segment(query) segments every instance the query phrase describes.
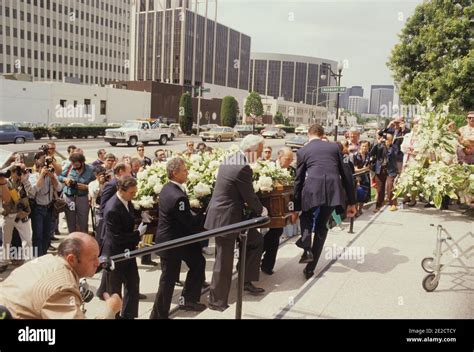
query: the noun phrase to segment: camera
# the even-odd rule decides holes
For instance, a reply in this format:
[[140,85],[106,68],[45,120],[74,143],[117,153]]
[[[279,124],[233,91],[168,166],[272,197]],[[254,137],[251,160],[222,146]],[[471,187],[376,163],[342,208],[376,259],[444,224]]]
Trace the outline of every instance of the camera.
[[48,172],[53,173],[55,173],[55,170],[52,164],[54,161],[54,159],[52,157],[48,156],[45,157],[44,166],[48,168]]
[[79,283],[79,291],[82,299],[84,303],[89,303],[94,298],[94,294],[89,288],[89,286],[86,279],[81,279]]
[[77,186],[77,181],[73,180],[71,180],[69,186],[71,188],[76,188]]
[[112,175],[110,173],[104,172],[100,174],[99,173],[98,177],[103,176],[104,178],[104,182],[106,183],[110,181],[112,177]]
[[0,178],[9,178],[11,175],[11,171],[9,170],[3,170],[1,171],[0,172]]

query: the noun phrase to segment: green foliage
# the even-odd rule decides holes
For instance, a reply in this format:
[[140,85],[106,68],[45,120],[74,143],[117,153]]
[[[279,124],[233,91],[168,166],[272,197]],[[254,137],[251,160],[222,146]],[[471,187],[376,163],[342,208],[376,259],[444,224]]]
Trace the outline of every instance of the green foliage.
[[286,119],[280,111],[278,111],[274,117],[273,120],[275,125],[281,125],[285,124]]
[[401,42],[393,48],[388,65],[393,72],[395,80],[398,84],[401,101],[405,104],[416,104],[431,98],[434,106],[449,105],[451,111],[458,112],[472,110],[474,106],[474,51],[471,41],[474,29],[470,27],[470,20],[474,15],[474,3],[470,0],[458,0],[454,1],[440,0],[425,1],[417,7],[413,16],[408,19],[405,27],[399,37]]
[[233,127],[237,124],[237,120],[239,112],[238,102],[234,97],[230,96],[223,97],[221,108],[221,122],[222,126]]
[[262,116],[264,112],[263,109],[263,105],[261,100],[261,96],[256,92],[251,92],[247,98],[245,105],[245,114],[248,116],[252,116],[253,118],[260,117]]
[[189,135],[192,133],[193,127],[193,118],[192,99],[190,94],[187,92],[181,95],[179,106],[179,118],[180,126],[184,134]]

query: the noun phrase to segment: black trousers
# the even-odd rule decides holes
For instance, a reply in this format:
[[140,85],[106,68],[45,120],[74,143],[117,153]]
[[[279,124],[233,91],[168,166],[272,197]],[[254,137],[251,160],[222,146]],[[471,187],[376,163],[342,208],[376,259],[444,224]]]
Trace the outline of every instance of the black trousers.
[[[210,287],[209,303],[222,307],[227,307],[228,299],[232,281],[232,273],[234,258],[234,252],[236,241],[238,238],[238,234],[215,238],[216,244],[216,255],[212,279]],[[247,244],[247,250],[245,274],[245,282],[259,281],[260,269],[260,264],[263,248],[263,239],[261,234],[255,229],[250,229],[248,233]]]
[[[314,213],[315,209],[305,212],[303,212],[300,218],[300,222],[302,237],[297,243],[298,246],[305,249],[311,249],[314,258],[313,262],[307,264],[306,269],[312,271],[316,268],[319,259],[324,246],[328,231],[327,223],[336,207],[325,206],[321,206],[316,222],[314,224]],[[311,235],[313,231],[313,227],[315,233],[312,245],[311,244]]]
[[276,261],[277,254],[279,246],[280,238],[283,233],[283,228],[271,228],[264,236],[264,243],[263,252],[264,252],[261,264],[261,267],[269,271],[272,271],[275,265]]
[[197,247],[184,249],[183,254],[177,257],[161,257],[161,265],[162,273],[160,279],[158,291],[150,317],[150,319],[168,319],[175,284],[181,268],[181,261],[184,261],[189,268],[182,294],[179,304],[184,306],[187,302],[196,303],[200,301],[201,291],[205,276],[205,259],[202,254],[200,246],[195,246]]
[[124,293],[121,317],[127,319],[133,319],[138,317],[139,297],[139,283],[140,281],[136,259],[132,259],[124,262],[115,263],[115,270],[106,274],[107,283],[106,292],[112,295],[112,294],[116,293],[122,296],[122,285],[124,285]]

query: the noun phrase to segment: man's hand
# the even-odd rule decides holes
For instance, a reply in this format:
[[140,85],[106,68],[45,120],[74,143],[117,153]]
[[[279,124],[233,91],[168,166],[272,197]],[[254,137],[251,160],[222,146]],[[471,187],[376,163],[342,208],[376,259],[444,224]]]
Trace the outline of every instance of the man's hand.
[[65,185],[69,187],[73,181],[71,180],[73,179],[67,178],[65,180],[64,178],[64,183],[67,184]]
[[122,307],[122,300],[118,294],[113,294],[111,297],[106,291],[103,295],[103,297],[105,301],[108,308],[116,314],[121,311]]
[[357,213],[356,205],[348,205],[347,207],[346,214],[348,218],[354,218]]
[[49,173],[48,167],[46,166],[44,166],[41,171],[40,175],[43,177],[47,176]]
[[105,174],[100,174],[97,179],[98,179],[99,184],[105,184],[106,180],[105,178]]
[[293,212],[291,215],[291,224],[295,224],[297,221],[299,217],[299,213],[297,212]]
[[146,226],[143,222],[138,226],[138,230],[140,234],[140,236],[142,236],[146,233],[147,229],[147,224]]
[[265,217],[268,216],[268,209],[265,207],[263,207],[261,215],[261,217]]

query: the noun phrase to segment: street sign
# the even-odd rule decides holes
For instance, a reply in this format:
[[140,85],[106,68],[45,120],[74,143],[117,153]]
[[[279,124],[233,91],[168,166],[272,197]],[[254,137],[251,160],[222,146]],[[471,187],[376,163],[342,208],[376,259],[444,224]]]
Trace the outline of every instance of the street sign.
[[210,93],[211,91],[211,89],[209,88],[204,88],[198,87],[196,88],[195,89],[195,95],[199,96],[203,94],[204,93]]
[[336,87],[321,87],[321,93],[345,93],[347,89],[346,87],[340,87],[334,86]]

